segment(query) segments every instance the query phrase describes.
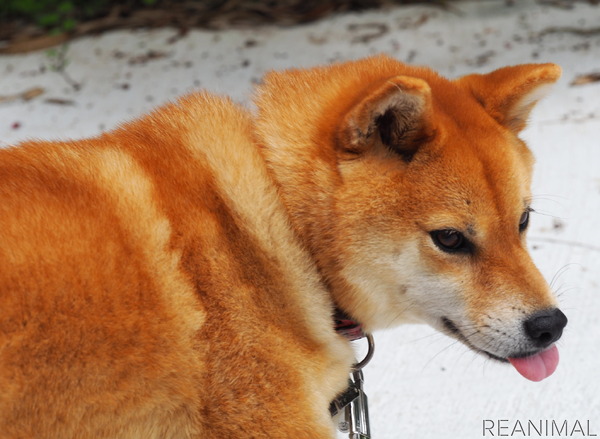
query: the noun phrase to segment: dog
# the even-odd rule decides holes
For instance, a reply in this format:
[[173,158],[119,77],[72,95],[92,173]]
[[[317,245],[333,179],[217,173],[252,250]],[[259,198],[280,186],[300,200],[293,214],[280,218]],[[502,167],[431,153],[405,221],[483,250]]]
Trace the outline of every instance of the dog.
[[329,405],[347,386],[348,374],[355,360],[350,342],[335,331],[333,317],[337,308],[370,332],[410,321],[425,322],[491,359],[512,363],[523,376],[536,381],[551,375],[559,361],[555,342],[568,322],[550,289],[527,252],[525,238],[531,210],[532,153],[518,136],[533,106],[560,76],[560,68],[552,64],[521,65],[449,80],[424,67],[413,67],[383,55],[329,66],[268,73],[256,92],[254,113],[225,98],[199,91],[93,139],[63,142],[27,142],[0,151],[0,438],[334,438]]

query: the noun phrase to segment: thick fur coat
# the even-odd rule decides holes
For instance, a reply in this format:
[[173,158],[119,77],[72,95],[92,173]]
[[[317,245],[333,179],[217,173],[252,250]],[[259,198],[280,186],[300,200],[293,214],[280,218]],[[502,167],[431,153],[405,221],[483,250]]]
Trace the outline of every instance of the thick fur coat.
[[[424,321],[460,339],[478,352],[503,360],[515,354],[535,352],[521,333],[523,316],[556,306],[552,293],[528,256],[518,222],[528,208],[532,156],[518,136],[541,87],[557,80],[561,70],[550,64],[510,67],[485,75],[473,75],[450,81],[424,68],[410,67],[384,56],[326,67],[269,74],[256,95],[256,115],[224,98],[198,92],[94,139],[66,142],[29,142],[0,151],[0,438],[334,438],[328,405],[345,387],[354,356],[349,342],[334,331],[332,313],[337,306],[371,330],[408,321]],[[433,231],[458,230],[478,251],[468,255],[441,251]]]

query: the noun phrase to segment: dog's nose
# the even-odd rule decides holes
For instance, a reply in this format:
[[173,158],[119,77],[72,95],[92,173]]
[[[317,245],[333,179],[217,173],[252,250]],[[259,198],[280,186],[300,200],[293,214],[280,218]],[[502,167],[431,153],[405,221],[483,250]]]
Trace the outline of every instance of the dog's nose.
[[538,312],[529,317],[524,323],[525,331],[531,340],[539,347],[546,347],[550,345],[561,337],[562,332],[568,321],[564,313],[557,308],[550,309]]

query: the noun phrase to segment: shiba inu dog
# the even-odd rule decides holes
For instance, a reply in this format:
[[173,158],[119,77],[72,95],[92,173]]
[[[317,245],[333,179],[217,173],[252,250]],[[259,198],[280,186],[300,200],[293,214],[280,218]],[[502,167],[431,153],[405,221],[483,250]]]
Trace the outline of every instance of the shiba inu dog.
[[524,65],[448,80],[425,68],[411,67],[384,56],[323,67],[268,74],[257,92],[255,114],[225,99],[204,93],[193,94],[97,138],[70,142],[29,142],[0,151],[0,438],[332,438],[334,434],[328,406],[345,387],[353,356],[349,341],[335,332],[332,315],[337,307],[371,331],[409,321],[426,322],[488,357],[513,364],[522,375],[535,381],[547,377],[557,367],[558,355],[554,342],[560,337],[567,320],[526,250],[525,235],[529,221],[532,154],[518,136],[544,88],[559,78],[561,69],[553,64]]

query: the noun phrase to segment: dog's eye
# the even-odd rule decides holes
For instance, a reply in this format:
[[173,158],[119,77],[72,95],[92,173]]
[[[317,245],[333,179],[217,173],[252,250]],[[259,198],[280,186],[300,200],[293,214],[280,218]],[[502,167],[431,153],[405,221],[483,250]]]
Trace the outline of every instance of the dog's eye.
[[522,214],[519,221],[519,231],[521,232],[525,230],[528,227],[530,214],[531,210],[532,209],[528,208]]
[[451,229],[443,229],[430,232],[433,242],[443,251],[452,253],[455,252],[471,252],[471,245],[470,243],[461,232]]

